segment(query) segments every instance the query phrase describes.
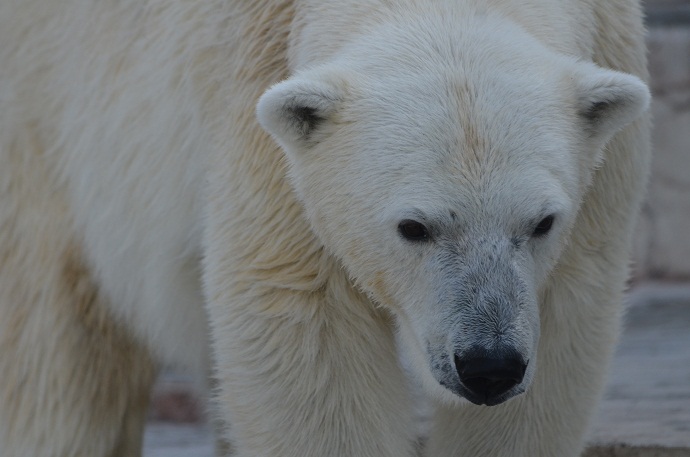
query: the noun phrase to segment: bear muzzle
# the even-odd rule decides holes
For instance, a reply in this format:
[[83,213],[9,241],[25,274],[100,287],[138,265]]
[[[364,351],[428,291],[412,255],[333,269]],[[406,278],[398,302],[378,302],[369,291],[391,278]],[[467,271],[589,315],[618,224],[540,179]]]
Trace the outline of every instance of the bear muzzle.
[[493,406],[503,402],[523,391],[519,390],[511,392],[522,383],[528,364],[518,352],[510,348],[491,352],[475,347],[461,354],[454,354],[454,361],[456,370],[463,389],[463,396],[473,404]]

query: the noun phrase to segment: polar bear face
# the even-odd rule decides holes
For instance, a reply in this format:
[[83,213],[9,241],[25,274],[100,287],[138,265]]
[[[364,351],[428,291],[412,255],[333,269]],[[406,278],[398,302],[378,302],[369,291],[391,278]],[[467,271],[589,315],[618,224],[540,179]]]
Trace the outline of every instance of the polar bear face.
[[477,404],[496,405],[526,390],[534,374],[539,333],[539,295],[562,252],[593,170],[602,159],[603,146],[615,132],[636,118],[646,107],[649,96],[644,83],[632,76],[610,71],[551,52],[515,26],[489,23],[443,29],[443,23],[413,31],[411,24],[383,27],[344,48],[333,60],[310,68],[271,88],[258,103],[258,118],[287,153],[291,180],[316,234],[345,267],[358,286],[397,317],[399,341],[427,391],[441,400],[456,401],[461,397]]

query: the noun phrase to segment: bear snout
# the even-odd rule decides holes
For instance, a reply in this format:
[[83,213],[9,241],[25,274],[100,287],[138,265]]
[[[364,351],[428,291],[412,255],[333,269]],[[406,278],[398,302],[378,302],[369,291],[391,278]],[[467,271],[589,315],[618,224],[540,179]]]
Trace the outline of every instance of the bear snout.
[[522,383],[528,364],[518,352],[512,349],[488,352],[480,348],[473,348],[461,354],[454,354],[454,360],[456,369],[461,383],[464,387],[466,399],[475,404],[492,406],[503,402],[514,395],[506,395],[515,387]]

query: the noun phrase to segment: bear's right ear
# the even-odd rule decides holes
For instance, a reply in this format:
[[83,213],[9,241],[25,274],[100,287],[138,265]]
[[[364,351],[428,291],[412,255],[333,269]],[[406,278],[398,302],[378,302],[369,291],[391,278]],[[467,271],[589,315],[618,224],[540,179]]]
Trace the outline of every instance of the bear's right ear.
[[325,78],[317,78],[299,75],[275,85],[266,91],[260,99],[257,106],[257,117],[262,127],[285,149],[290,152],[312,147],[322,139],[325,125],[331,120],[344,95],[342,89],[335,82]]

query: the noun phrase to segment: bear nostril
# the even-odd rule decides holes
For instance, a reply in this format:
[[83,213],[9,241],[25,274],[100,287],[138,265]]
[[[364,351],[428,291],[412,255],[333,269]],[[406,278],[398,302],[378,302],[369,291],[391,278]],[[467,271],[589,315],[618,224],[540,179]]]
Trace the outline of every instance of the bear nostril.
[[461,357],[456,354],[454,360],[461,383],[466,387],[475,398],[468,398],[469,400],[479,404],[495,404],[495,400],[523,381],[527,365],[517,353],[510,351],[501,356],[489,356],[483,351],[472,351]]

